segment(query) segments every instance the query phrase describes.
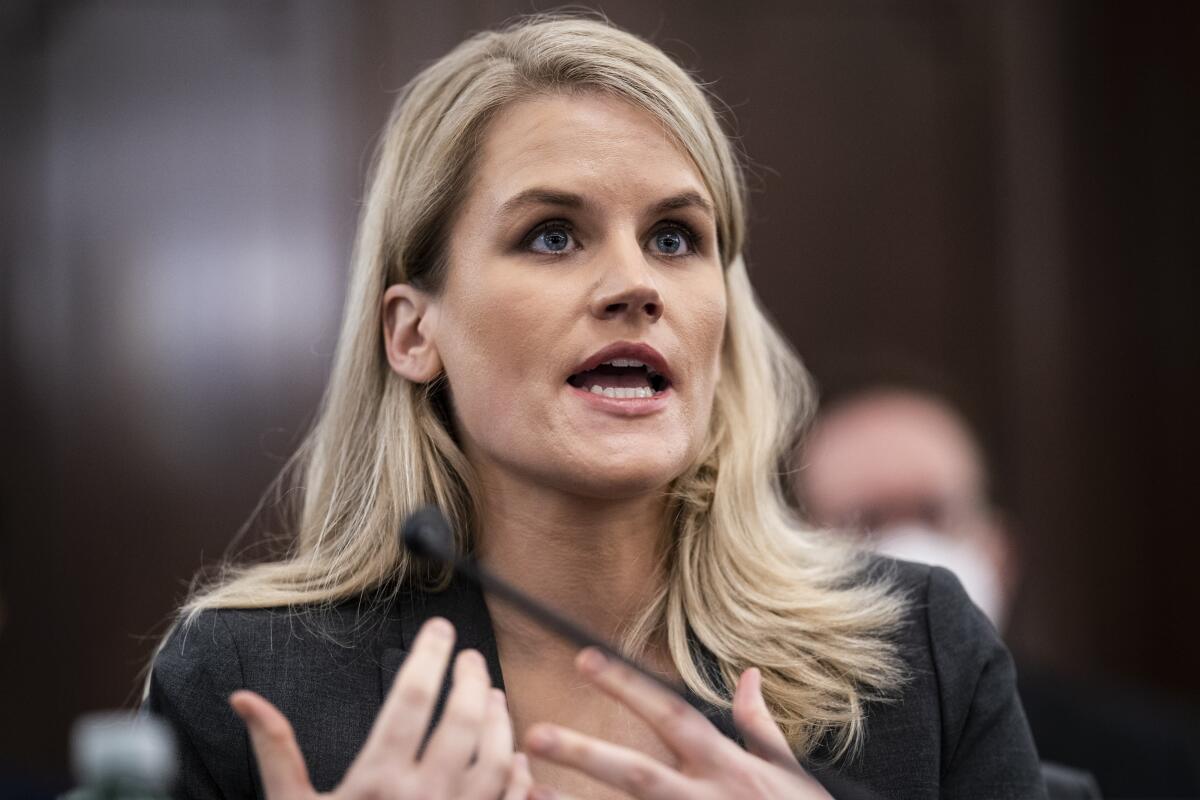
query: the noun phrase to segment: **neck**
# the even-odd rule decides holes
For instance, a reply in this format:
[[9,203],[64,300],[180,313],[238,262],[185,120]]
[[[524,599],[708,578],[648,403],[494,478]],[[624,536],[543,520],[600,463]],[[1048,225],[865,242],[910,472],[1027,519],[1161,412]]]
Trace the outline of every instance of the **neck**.
[[[625,629],[649,603],[661,581],[661,541],[664,528],[665,496],[658,492],[623,500],[600,500],[567,495],[538,487],[520,486],[511,481],[489,481],[478,527],[477,556],[481,563],[534,598],[554,608],[606,641],[616,642]],[[513,655],[530,654],[538,659],[573,658],[577,648],[543,629],[503,603],[488,598],[488,607],[501,649]]]

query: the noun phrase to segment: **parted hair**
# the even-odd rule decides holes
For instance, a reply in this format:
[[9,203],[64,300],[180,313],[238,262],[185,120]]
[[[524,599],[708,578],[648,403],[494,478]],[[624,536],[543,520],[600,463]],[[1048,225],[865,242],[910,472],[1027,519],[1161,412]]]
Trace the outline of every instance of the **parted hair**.
[[[870,577],[864,557],[829,534],[807,528],[788,503],[787,459],[816,402],[812,383],[796,355],[765,315],[751,287],[742,253],[746,229],[745,182],[737,154],[706,89],[659,48],[600,19],[573,15],[540,15],[472,36],[418,74],[399,95],[377,148],[353,254],[345,312],[328,386],[316,422],[267,495],[279,498],[288,547],[275,561],[224,564],[216,578],[196,585],[175,624],[186,625],[204,610],[218,608],[321,607],[395,586],[444,583],[448,576],[428,573],[397,543],[397,530],[407,513],[434,502],[451,518],[460,549],[471,550],[478,516],[476,478],[453,433],[443,381],[414,384],[389,369],[381,336],[384,288],[402,281],[436,294],[446,273],[446,228],[460,210],[488,122],[508,104],[540,95],[598,92],[614,96],[652,115],[689,155],[714,201],[728,307],[721,372],[705,441],[695,461],[666,488],[667,524],[661,586],[626,632],[622,646],[635,655],[662,636],[687,687],[711,703],[729,707],[728,688],[749,665],[761,667],[764,698],[797,755],[841,758],[862,743],[866,702],[891,696],[904,679],[892,638],[906,607],[883,576]],[[695,663],[693,637],[715,655],[719,676]]]

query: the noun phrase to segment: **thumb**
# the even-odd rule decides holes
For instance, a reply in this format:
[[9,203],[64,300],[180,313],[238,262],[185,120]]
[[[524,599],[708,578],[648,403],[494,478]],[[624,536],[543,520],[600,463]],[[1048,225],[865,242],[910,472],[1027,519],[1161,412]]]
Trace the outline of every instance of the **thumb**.
[[773,764],[792,770],[798,763],[783,733],[771,715],[761,694],[762,681],[760,669],[752,667],[743,672],[737,683],[733,701],[733,713],[735,725],[742,734],[749,752]]
[[303,758],[290,723],[273,705],[256,693],[243,690],[231,694],[230,701],[232,708],[246,724],[262,779],[264,792],[268,800],[290,800],[294,798],[316,798],[316,793],[311,785]]

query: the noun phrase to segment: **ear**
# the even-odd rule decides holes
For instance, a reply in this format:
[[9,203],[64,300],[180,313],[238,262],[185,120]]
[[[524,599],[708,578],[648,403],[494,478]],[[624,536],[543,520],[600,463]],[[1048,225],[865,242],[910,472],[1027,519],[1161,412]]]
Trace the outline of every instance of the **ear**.
[[442,363],[433,336],[437,325],[438,307],[429,294],[408,284],[395,284],[386,289],[383,299],[383,330],[385,351],[391,368],[401,376],[416,383],[427,383],[442,373]]

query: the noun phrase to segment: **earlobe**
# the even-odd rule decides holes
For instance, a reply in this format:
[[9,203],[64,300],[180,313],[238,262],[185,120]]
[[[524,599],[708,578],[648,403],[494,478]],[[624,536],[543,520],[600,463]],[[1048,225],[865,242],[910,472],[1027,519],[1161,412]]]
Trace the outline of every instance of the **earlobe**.
[[437,305],[428,294],[408,284],[395,284],[386,289],[383,299],[383,333],[385,350],[389,364],[396,373],[415,383],[427,383],[442,373],[442,364],[433,335],[436,329]]

